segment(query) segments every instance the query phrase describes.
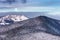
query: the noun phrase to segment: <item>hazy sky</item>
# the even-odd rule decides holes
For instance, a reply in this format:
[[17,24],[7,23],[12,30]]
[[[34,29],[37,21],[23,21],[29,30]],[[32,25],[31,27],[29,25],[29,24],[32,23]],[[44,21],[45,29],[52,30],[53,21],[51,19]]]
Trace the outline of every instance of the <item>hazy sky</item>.
[[[17,1],[12,3],[12,4],[16,5],[14,4],[19,5],[17,3],[21,4],[25,4],[35,6],[60,6],[60,0],[26,0],[27,2],[26,3],[22,3],[23,0],[15,0]],[[3,2],[0,2],[0,3],[1,4]],[[3,5],[6,3],[2,4]],[[7,3],[8,3],[8,2],[7,1]],[[0,0],[0,1],[1,1],[1,0]]]
[[[12,8],[8,9],[0,9],[0,12],[12,12],[10,11],[14,12],[12,11],[17,12],[45,12],[44,16],[45,15],[51,17],[60,19],[60,0],[27,0],[27,3],[23,5],[25,6],[20,5],[23,7],[18,8],[14,8],[10,9]],[[36,15],[41,15],[39,13]],[[20,6],[17,4],[16,4],[16,5]],[[33,14],[34,15],[37,13]],[[11,6],[10,4],[9,6]],[[30,14],[29,13],[29,15],[30,15]]]
[[31,5],[42,6],[60,6],[60,0],[27,0],[28,5],[30,2]]

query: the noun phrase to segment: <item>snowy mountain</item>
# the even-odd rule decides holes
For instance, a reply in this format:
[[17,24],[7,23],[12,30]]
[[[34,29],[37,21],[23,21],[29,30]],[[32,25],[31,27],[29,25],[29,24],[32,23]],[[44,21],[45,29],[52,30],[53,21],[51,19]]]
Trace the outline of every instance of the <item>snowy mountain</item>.
[[6,15],[8,16],[1,17],[0,20],[0,25],[7,25],[11,23],[17,22],[21,21],[26,20],[29,18],[23,15]]
[[10,25],[0,26],[0,39],[7,40],[60,40],[60,21],[55,19],[50,18],[45,16],[39,16],[37,17],[28,19],[28,20],[21,21],[14,23]]

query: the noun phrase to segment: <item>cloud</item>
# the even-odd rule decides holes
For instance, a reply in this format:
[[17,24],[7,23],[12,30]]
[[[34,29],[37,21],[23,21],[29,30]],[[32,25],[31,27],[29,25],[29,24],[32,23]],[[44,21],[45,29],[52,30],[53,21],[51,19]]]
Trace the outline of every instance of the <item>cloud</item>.
[[49,7],[26,7],[22,8],[19,8],[21,9],[17,8],[17,11],[26,12],[44,12],[51,11],[55,8]]
[[7,8],[5,9],[0,9],[0,12],[48,12],[54,10],[54,8],[50,7],[22,7],[20,8],[9,8],[11,9]]

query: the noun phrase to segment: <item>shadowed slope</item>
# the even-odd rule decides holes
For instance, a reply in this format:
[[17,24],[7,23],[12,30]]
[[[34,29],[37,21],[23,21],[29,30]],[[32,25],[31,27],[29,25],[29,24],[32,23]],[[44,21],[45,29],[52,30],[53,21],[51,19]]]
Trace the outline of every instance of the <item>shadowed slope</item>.
[[[40,37],[42,37],[42,35],[45,35],[45,36],[43,36],[45,38],[46,35],[50,37],[50,35],[52,40],[54,40],[54,39],[52,39],[52,38],[56,38],[57,40],[60,40],[59,37],[57,37],[57,36],[60,36],[60,27],[59,26],[60,26],[60,24],[58,20],[52,19],[53,18],[45,17],[45,16],[40,16],[35,18],[27,19],[30,19],[9,25],[6,25],[6,26],[0,26],[0,36],[2,39],[6,39],[6,40],[18,40],[19,39],[19,40],[26,40],[27,39],[27,40],[30,40],[30,39],[29,39],[31,37],[33,38],[31,40],[34,40],[35,38],[34,37],[38,37],[38,39],[35,40],[44,40],[43,38],[42,39],[39,39]],[[41,34],[43,34],[41,35]],[[1,35],[3,35],[1,36]],[[35,36],[35,35],[37,35]],[[56,35],[58,35],[56,36]],[[15,38],[17,38],[15,39]],[[24,39],[24,38],[26,38]],[[49,40],[51,40],[49,39]],[[52,35],[51,35],[52,34]],[[29,38],[28,37],[29,37]]]

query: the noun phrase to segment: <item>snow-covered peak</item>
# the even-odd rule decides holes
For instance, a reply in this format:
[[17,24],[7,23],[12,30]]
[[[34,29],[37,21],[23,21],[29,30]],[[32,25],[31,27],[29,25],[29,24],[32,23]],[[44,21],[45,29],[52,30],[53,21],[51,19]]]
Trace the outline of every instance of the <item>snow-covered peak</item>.
[[21,21],[26,20],[29,18],[23,15],[6,15],[8,16],[1,17],[0,20],[0,25],[3,25],[8,24],[12,22],[17,22]]
[[22,15],[8,15],[2,18],[6,19],[10,19],[14,21],[14,22],[21,21],[28,19],[26,16]]

